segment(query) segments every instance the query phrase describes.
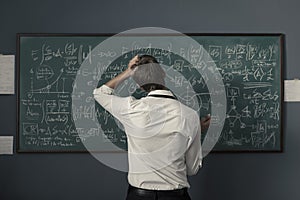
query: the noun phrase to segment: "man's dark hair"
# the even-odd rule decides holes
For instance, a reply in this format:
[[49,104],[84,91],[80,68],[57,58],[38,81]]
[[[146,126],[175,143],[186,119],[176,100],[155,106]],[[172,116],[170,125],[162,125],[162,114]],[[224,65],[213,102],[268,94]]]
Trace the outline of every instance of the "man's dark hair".
[[153,90],[161,89],[165,89],[165,83],[164,79],[165,77],[165,73],[161,66],[159,64],[155,57],[154,57],[150,55],[141,55],[143,56],[139,56],[139,59],[137,65],[136,71],[135,71],[133,76],[132,77],[139,86],[146,91],[149,92]]

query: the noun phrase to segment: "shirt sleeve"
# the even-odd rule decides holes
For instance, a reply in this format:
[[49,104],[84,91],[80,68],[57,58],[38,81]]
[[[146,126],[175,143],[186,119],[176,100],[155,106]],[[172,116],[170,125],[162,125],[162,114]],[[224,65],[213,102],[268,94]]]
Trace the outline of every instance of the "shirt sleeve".
[[101,87],[94,89],[93,94],[96,101],[103,107],[107,110],[111,110],[111,103],[112,95],[114,91],[115,90],[105,85],[102,85]]
[[120,120],[121,119],[121,115],[126,113],[126,111],[130,106],[130,102],[132,98],[133,97],[121,97],[114,95],[113,96],[114,89],[111,88],[105,85],[102,85],[101,87],[94,89],[93,94],[95,99],[103,108],[109,112],[115,117]]
[[201,140],[201,131],[200,122],[198,121],[197,120],[196,124],[200,124],[196,127],[194,135],[195,134],[196,134],[194,138],[190,138],[191,141],[188,142],[191,143],[185,155],[187,171],[187,175],[192,176],[190,175],[195,175],[201,167],[202,165],[202,159]]

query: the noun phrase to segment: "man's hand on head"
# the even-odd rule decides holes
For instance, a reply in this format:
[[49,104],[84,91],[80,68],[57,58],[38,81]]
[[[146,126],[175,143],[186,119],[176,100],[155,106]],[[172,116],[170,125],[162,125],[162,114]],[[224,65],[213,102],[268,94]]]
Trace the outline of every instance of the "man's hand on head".
[[135,70],[137,66],[137,64],[139,60],[139,56],[137,54],[135,57],[130,60],[128,64],[128,68],[126,69],[126,73],[130,74],[128,75],[131,76],[133,75]]
[[117,76],[112,79],[105,84],[107,86],[113,89],[114,89],[125,80],[132,76],[133,75],[137,65],[139,58],[140,57],[136,56],[132,59],[131,59],[128,65],[128,68]]

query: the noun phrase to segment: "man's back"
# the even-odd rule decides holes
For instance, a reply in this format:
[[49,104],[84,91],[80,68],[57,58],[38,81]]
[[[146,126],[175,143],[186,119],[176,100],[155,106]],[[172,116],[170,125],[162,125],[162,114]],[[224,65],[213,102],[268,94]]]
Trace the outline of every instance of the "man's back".
[[[126,200],[149,199],[182,199],[189,200],[187,175],[192,175],[196,173],[201,165],[202,158],[200,136],[201,138],[200,121],[196,112],[177,101],[173,95],[165,86],[165,78],[166,74],[154,57],[150,55],[145,55],[141,56],[136,56],[130,61],[127,69],[101,87],[94,90],[94,96],[96,100],[101,105],[123,124],[127,135],[128,147],[128,155],[129,169],[128,178],[129,186]],[[113,95],[114,88],[130,77],[144,90],[149,93],[147,97],[137,100],[132,97],[120,97]]]
[[[195,173],[198,169],[197,165],[192,166],[190,160],[187,167],[185,155],[197,133],[200,133],[200,126],[195,125],[200,122],[197,114],[191,109],[182,104],[176,100],[162,97],[151,97],[151,95],[156,94],[169,96],[173,95],[169,91],[163,90],[151,91],[147,97],[132,103],[140,106],[133,106],[132,109],[136,112],[134,119],[130,117],[132,125],[126,127],[126,131],[128,139],[128,147],[130,163],[129,168],[129,173],[128,177],[129,183],[136,187],[147,189],[168,190],[190,187],[187,181],[187,168]],[[194,147],[194,151],[200,151],[200,141],[198,148]],[[199,153],[199,160],[195,159],[200,166],[201,158]]]
[[[187,174],[195,174],[201,164],[200,129],[199,117],[195,111],[177,101],[169,90],[157,90],[150,92],[147,97],[137,100],[132,97],[127,97],[123,98],[105,93],[106,86],[102,86],[97,94],[100,95],[96,100],[116,117],[124,126],[127,135],[129,166],[128,180],[131,185],[139,188],[161,190],[170,190],[188,187]],[[110,104],[116,105],[110,108]]]

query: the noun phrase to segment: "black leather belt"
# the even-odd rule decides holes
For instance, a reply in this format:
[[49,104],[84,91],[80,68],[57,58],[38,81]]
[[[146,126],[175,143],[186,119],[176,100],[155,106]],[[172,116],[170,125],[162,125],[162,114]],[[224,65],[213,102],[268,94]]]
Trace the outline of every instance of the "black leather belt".
[[129,192],[133,192],[139,195],[140,196],[153,196],[157,195],[172,196],[182,196],[186,194],[187,194],[187,188],[178,189],[172,190],[150,190],[146,189],[138,188],[131,186],[129,186]]

